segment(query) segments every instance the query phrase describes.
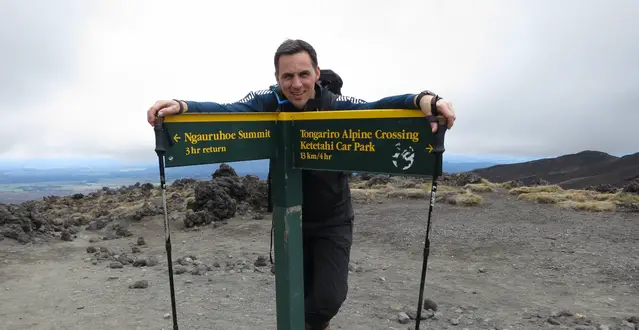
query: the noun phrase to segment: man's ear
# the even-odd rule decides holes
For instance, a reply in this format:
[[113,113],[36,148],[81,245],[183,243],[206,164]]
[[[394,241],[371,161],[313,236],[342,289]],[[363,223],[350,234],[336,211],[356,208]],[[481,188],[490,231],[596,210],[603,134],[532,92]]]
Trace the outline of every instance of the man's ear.
[[321,73],[320,67],[318,65],[315,69],[316,77],[317,77],[316,82],[319,81]]

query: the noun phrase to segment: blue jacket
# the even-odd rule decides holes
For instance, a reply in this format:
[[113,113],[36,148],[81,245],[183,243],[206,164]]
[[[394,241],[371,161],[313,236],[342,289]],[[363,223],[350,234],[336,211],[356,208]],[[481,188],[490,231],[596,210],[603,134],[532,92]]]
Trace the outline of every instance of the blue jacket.
[[[353,221],[353,213],[348,176],[343,172],[304,170],[302,174],[302,214],[304,227],[347,224]],[[284,104],[280,111],[296,111],[289,102],[286,106],[286,102],[273,86],[271,89],[249,92],[243,99],[233,103],[225,103],[186,101],[189,113],[250,112],[276,112],[279,104]],[[341,110],[394,109],[419,109],[414,103],[415,94],[406,94],[386,97],[373,102],[368,102],[348,96],[337,95],[316,84],[316,100],[310,100],[307,104],[308,109]]]
[[[215,112],[274,112],[277,110],[279,94],[277,94],[270,88],[265,90],[253,91],[249,93],[243,98],[233,103],[200,102],[194,101],[185,101],[188,106],[188,112],[208,113]],[[419,109],[414,103],[415,94],[405,94],[392,96],[382,98],[376,101],[370,102],[348,96],[338,95],[336,100],[332,104],[331,110],[355,110],[378,109]],[[281,101],[286,102],[286,100]]]

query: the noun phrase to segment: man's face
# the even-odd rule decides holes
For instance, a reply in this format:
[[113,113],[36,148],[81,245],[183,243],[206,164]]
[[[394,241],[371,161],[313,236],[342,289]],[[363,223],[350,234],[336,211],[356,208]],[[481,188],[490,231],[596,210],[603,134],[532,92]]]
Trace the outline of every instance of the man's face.
[[279,58],[279,73],[276,73],[276,79],[281,88],[283,93],[290,102],[298,109],[302,109],[309,99],[313,98],[315,94],[315,83],[319,80],[320,71],[319,67],[313,69],[312,61],[307,52],[300,52],[292,55],[284,55]]

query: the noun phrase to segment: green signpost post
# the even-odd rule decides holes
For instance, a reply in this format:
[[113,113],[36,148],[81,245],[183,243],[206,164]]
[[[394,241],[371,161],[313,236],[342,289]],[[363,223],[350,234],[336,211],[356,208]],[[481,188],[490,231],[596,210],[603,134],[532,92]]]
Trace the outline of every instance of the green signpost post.
[[[442,156],[444,148],[445,123],[441,117],[439,132],[433,135],[428,121],[420,110],[383,109],[378,110],[254,113],[229,113],[185,114],[160,119],[156,126],[156,151],[159,157],[162,186],[165,190],[164,167],[173,167],[264,159],[271,159],[273,164],[272,183],[276,276],[277,330],[295,330],[304,329],[304,313],[302,243],[302,202],[301,171],[306,169],[334,171],[379,173],[399,175],[431,176],[435,178],[442,173]],[[172,273],[170,255],[170,236],[167,220],[165,216],[165,227],[170,277]],[[177,329],[174,300],[172,296],[174,329]],[[428,232],[427,228],[425,259],[428,253]],[[431,195],[431,209],[434,202],[434,189]],[[418,309],[421,309],[422,296],[420,291],[420,301]],[[173,296],[173,282],[171,278],[171,291]]]

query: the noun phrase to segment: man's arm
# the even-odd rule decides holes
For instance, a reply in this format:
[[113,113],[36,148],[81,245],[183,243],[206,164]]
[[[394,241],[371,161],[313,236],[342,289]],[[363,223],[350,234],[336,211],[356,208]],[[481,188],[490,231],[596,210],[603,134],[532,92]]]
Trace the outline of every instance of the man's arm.
[[195,101],[181,101],[184,108],[184,113],[208,113],[231,112],[268,112],[275,111],[276,109],[277,102],[272,91],[270,90],[262,90],[258,91],[253,91],[247,94],[244,98],[232,103],[201,102]]
[[356,110],[379,109],[413,109],[417,110],[422,109],[415,103],[417,94],[404,94],[400,95],[386,97],[373,102],[367,102],[363,100],[348,96],[339,96],[333,105],[333,110]]
[[[363,100],[347,96],[338,96],[333,105],[333,110],[357,110],[380,109],[410,109],[421,110],[427,117],[433,115],[431,108],[431,102],[435,96],[429,95],[424,95],[419,101],[419,105],[417,99],[419,94],[405,94],[386,97],[373,102],[367,102]],[[436,102],[437,107],[436,112],[439,115],[443,115],[446,120],[448,129],[452,128],[455,121],[456,117],[452,109],[452,105],[439,98]],[[437,123],[431,120],[430,125],[434,134],[437,130]]]

